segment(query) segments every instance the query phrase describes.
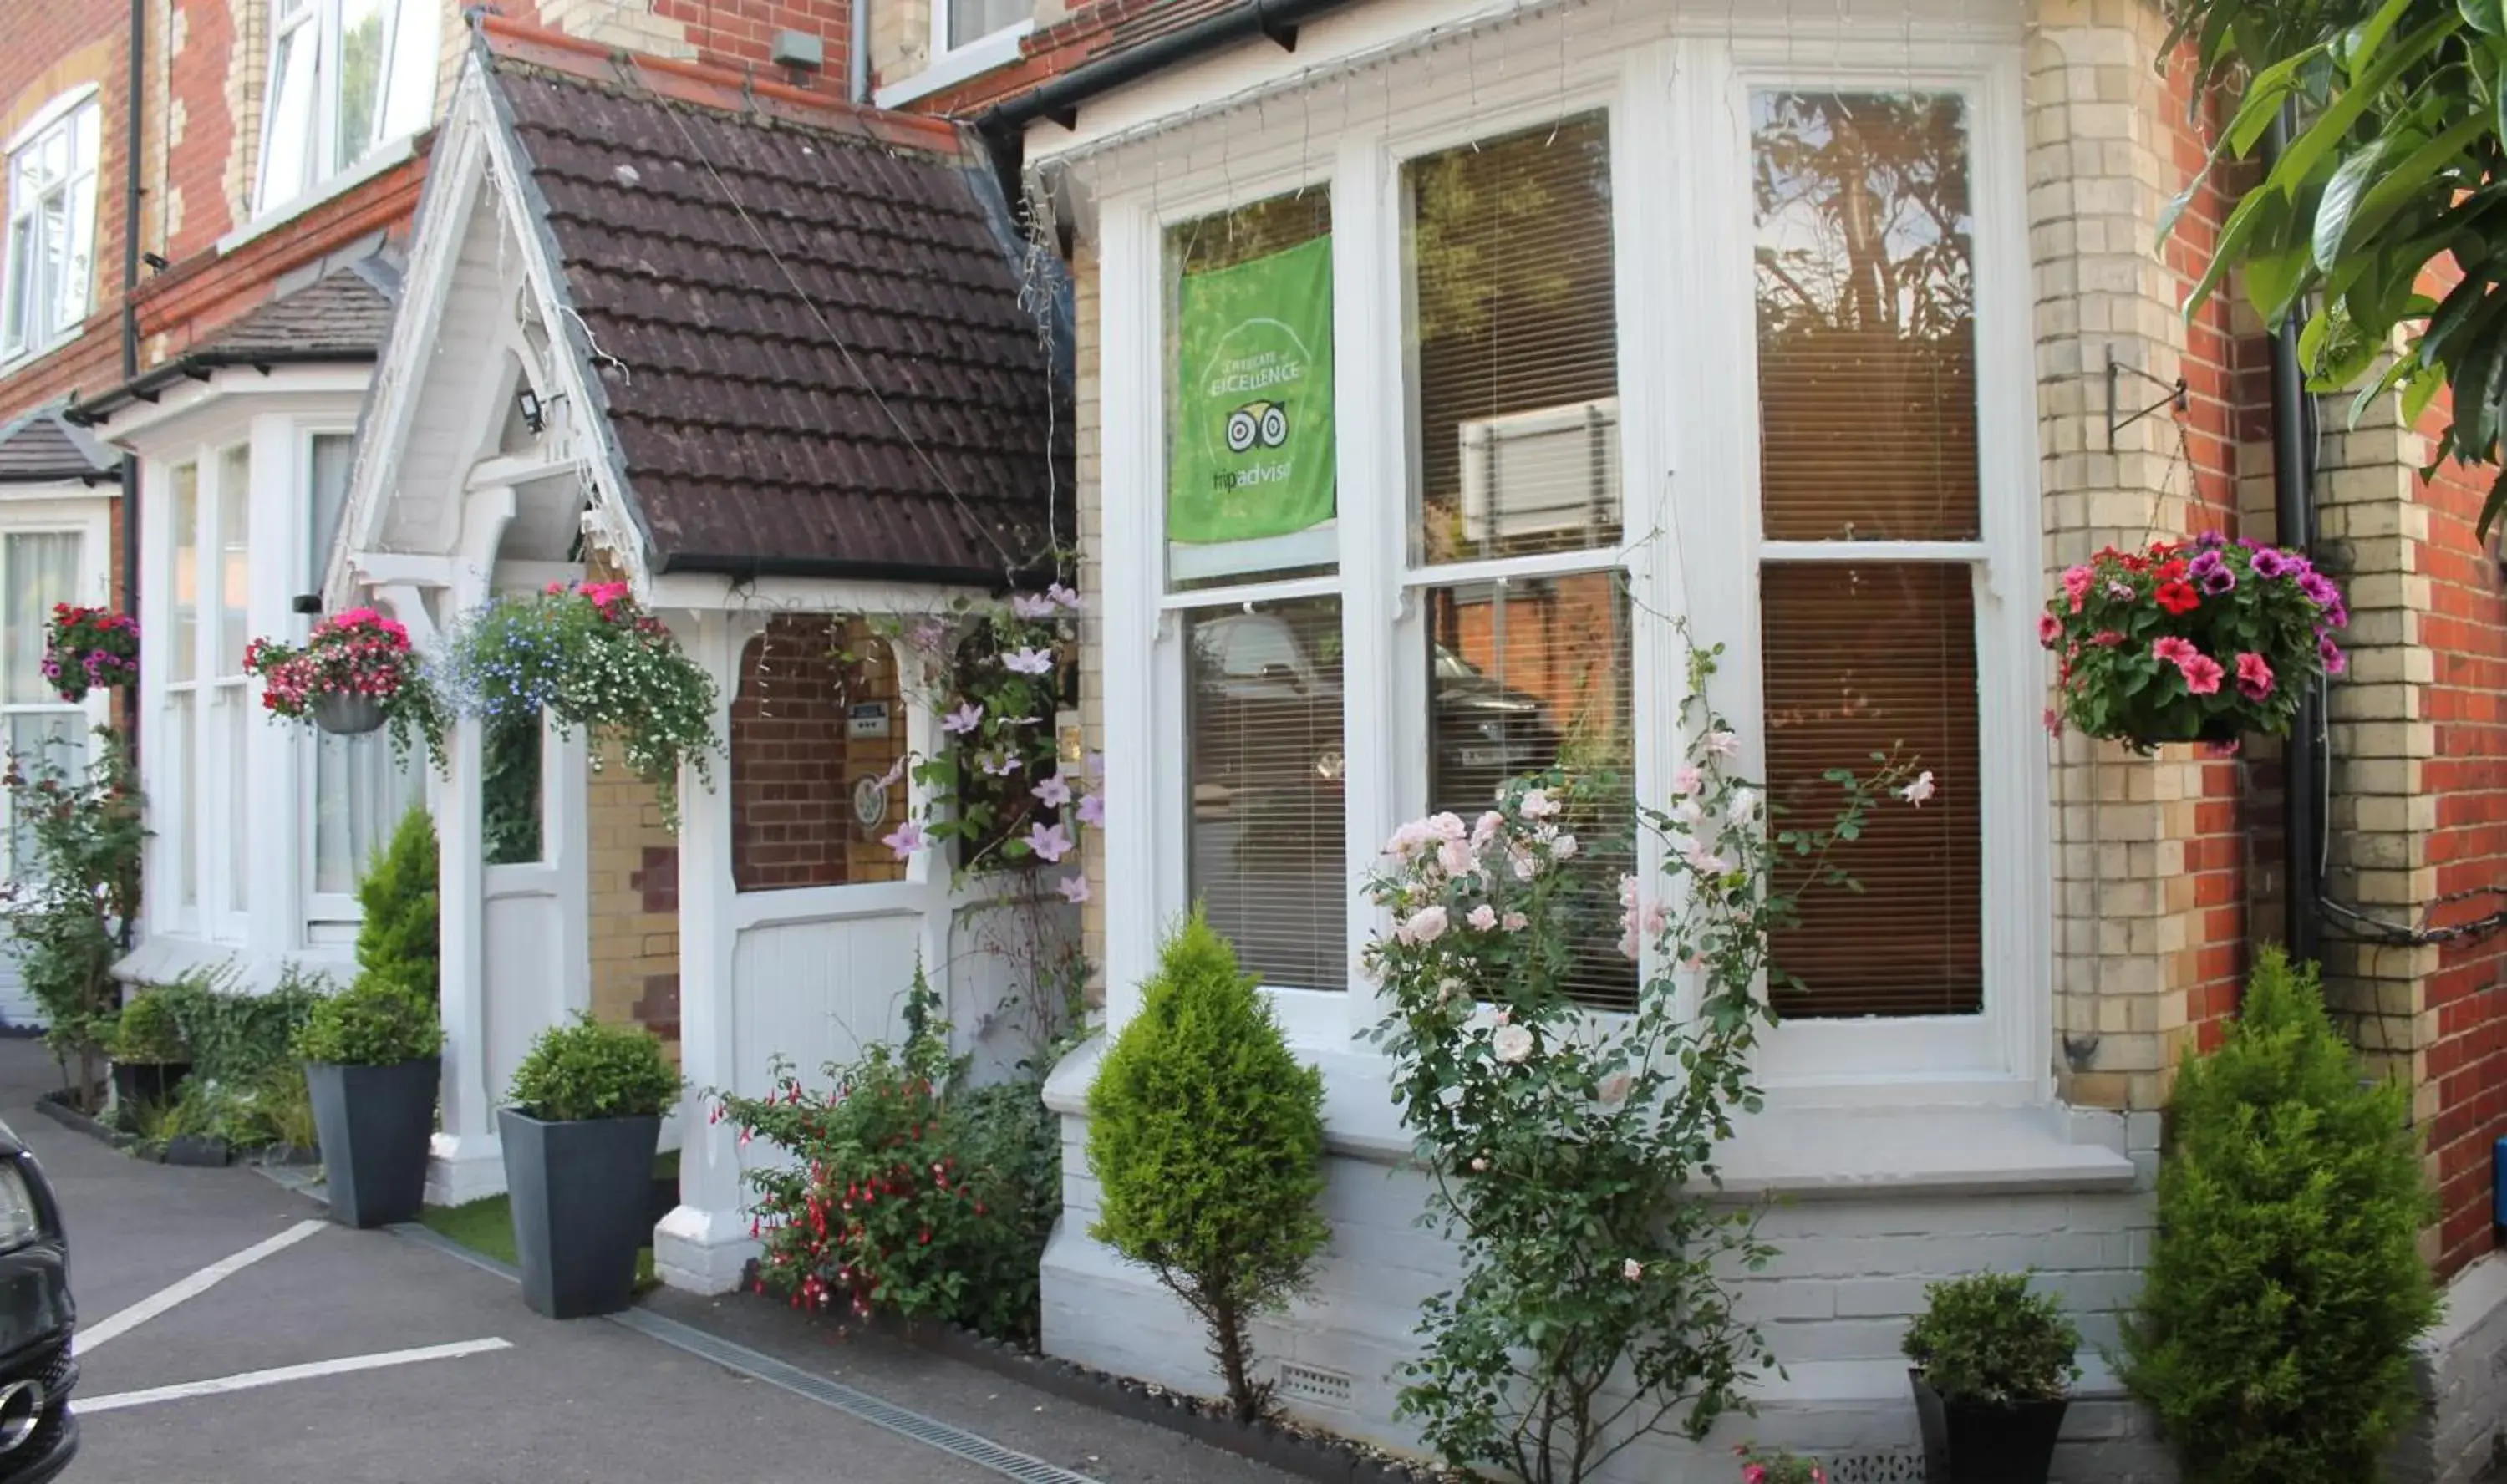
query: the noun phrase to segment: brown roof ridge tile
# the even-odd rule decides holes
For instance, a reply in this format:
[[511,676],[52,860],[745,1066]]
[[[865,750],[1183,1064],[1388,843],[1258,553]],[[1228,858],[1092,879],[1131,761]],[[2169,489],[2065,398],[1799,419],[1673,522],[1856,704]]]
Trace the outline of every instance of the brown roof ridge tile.
[[686,61],[637,53],[487,13],[477,18],[481,34],[490,54],[600,85],[638,87],[653,95],[723,113],[774,119],[836,134],[852,134],[891,146],[950,155],[965,154],[969,147],[959,126],[943,118],[896,112],[824,97],[718,64]]

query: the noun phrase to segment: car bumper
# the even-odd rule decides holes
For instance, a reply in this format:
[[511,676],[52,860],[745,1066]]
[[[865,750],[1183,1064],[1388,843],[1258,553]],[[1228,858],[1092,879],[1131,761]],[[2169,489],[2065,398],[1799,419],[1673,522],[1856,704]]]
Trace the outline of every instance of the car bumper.
[[45,1484],[60,1475],[75,1458],[80,1443],[80,1429],[71,1407],[80,1370],[66,1332],[57,1340],[13,1358],[0,1369],[0,1384],[33,1380],[43,1387],[45,1401],[37,1426],[18,1446],[0,1453],[0,1484]]

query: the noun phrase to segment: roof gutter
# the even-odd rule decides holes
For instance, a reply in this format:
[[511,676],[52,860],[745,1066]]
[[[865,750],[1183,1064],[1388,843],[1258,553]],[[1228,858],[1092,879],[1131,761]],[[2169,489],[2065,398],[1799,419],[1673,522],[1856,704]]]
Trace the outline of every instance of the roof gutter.
[[1295,50],[1298,28],[1309,20],[1347,4],[1349,0],[1245,0],[1240,4],[1101,59],[1085,63],[1032,90],[980,112],[972,122],[986,141],[1007,199],[1020,200],[1019,179],[1023,170],[1025,128],[1041,118],[1074,128],[1081,105],[1162,70],[1195,61],[1219,50],[1253,39],[1268,39],[1290,53]]
[[64,411],[63,417],[82,426],[94,426],[133,402],[157,402],[167,387],[184,380],[206,380],[216,370],[247,367],[267,375],[280,366],[372,364],[378,357],[373,347],[209,347],[182,355]]
[[665,556],[654,568],[656,576],[686,574],[726,577],[736,585],[769,578],[916,583],[1000,591],[1023,580],[1049,575],[1049,569],[1014,572],[977,566],[949,566],[927,563],[886,562],[817,557],[760,557],[722,554],[685,553]]

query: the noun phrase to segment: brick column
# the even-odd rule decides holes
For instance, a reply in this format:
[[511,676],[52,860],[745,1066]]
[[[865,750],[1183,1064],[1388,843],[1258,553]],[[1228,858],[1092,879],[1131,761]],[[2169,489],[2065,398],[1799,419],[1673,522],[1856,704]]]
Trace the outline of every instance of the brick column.
[[[2189,329],[2178,309],[2189,282],[2182,254],[2203,250],[2219,217],[2214,202],[2198,202],[2169,257],[2154,251],[2164,206],[2190,173],[2179,127],[2184,102],[2155,65],[2166,27],[2157,7],[2142,0],[2034,0],[2025,90],[2047,583],[2098,549],[2234,526],[2231,344],[2213,315]],[[2242,926],[2243,864],[2237,825],[2242,767],[2175,745],[2142,758],[2118,745],[2066,735],[2052,749],[2055,896],[2053,1064],[2062,1095],[2074,1103],[2127,1110],[2161,1107],[2198,1022],[2218,1014],[2234,991]],[[2180,375],[2193,384],[2192,408],[2181,416],[2168,408],[2111,433],[2112,421],[2162,400]],[[2123,367],[2110,415],[2109,359]]]

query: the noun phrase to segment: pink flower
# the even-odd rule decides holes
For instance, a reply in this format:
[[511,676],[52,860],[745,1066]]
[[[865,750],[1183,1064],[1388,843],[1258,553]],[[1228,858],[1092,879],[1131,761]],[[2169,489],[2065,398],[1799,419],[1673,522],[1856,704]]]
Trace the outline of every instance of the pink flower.
[[1519,812],[1525,818],[1537,821],[1548,818],[1560,812],[1560,807],[1544,789],[1534,788],[1524,793],[1519,805]]
[[1046,862],[1057,862],[1072,849],[1072,843],[1062,824],[1056,823],[1050,826],[1032,825],[1026,842],[1033,852]]
[[1744,1467],[1741,1477],[1742,1484],[1764,1484],[1766,1477],[1766,1470],[1762,1465],[1751,1464]]
[[2319,636],[2318,650],[2325,673],[2329,675],[2343,674],[2346,669],[2346,656],[2329,635]]
[[1477,867],[1478,862],[1468,840],[1445,839],[1438,844],[1437,862],[1448,875],[1459,877],[1472,873]]
[[2121,646],[2126,638],[2120,631],[2109,629],[2099,631],[2090,636],[2089,641],[2092,646],[2113,648]]
[[2200,657],[2198,649],[2188,639],[2170,634],[2154,641],[2151,646],[2152,657],[2160,661],[2177,665],[2181,668],[2189,660]]
[[2063,726],[2061,716],[2054,706],[2047,706],[2042,713],[2042,724],[2050,737],[2061,737]]
[[1057,885],[1058,888],[1068,901],[1074,904],[1084,903],[1091,899],[1091,891],[1087,879],[1081,875],[1073,875],[1063,878]]
[[2235,677],[2238,690],[2246,699],[2260,702],[2271,695],[2274,683],[2274,674],[2265,657],[2253,652],[2243,652],[2238,655],[2235,662]]
[[1684,796],[1696,793],[1702,785],[1702,773],[1696,766],[1684,763],[1675,769],[1672,778],[1672,788],[1675,794]]
[[1474,930],[1484,932],[1494,929],[1498,923],[1498,915],[1494,907],[1487,903],[1480,903],[1467,915],[1466,922]]
[[1430,905],[1396,926],[1395,937],[1404,944],[1423,945],[1432,942],[1444,933],[1448,925],[1448,916],[1445,908],[1440,905]]
[[1473,824],[1470,837],[1471,844],[1476,850],[1485,849],[1498,835],[1504,824],[1503,815],[1496,811],[1492,810],[1483,813]]
[[2042,646],[2050,649],[2055,646],[2062,634],[2062,624],[2052,613],[2040,613],[2038,620],[2038,635]]
[[1622,1276],[1625,1281],[1633,1283],[1641,1280],[1644,1273],[1644,1265],[1638,1260],[1632,1257],[1625,1260],[1622,1269]]
[[882,838],[881,842],[891,850],[896,859],[903,860],[924,848],[927,842],[918,820],[906,819],[896,830]]
[[2190,693],[2196,695],[2212,695],[2219,690],[2224,672],[2220,664],[2206,656],[2198,654],[2193,658],[2180,664],[2179,668]]
[[1734,733],[1719,729],[1709,733],[1704,740],[1705,750],[1715,756],[1727,759],[1736,756],[1739,750],[1739,742]]
[[2094,579],[2092,568],[2086,564],[2079,564],[2066,569],[2061,576],[2061,585],[2070,600],[2073,611],[2079,611],[2085,597]]
[[1075,613],[1082,607],[1082,598],[1073,589],[1057,582],[1048,586],[1045,596],[1055,603]]
[[910,755],[900,754],[887,771],[879,778],[876,786],[883,790],[892,787],[904,777],[910,762]]
[[1911,807],[1919,808],[1934,797],[1937,791],[1933,773],[1928,770],[1922,772],[1910,782],[1897,790],[1898,796]]
[[1505,931],[1511,932],[1521,931],[1528,926],[1528,919],[1522,912],[1509,910],[1501,916],[1500,924]]

